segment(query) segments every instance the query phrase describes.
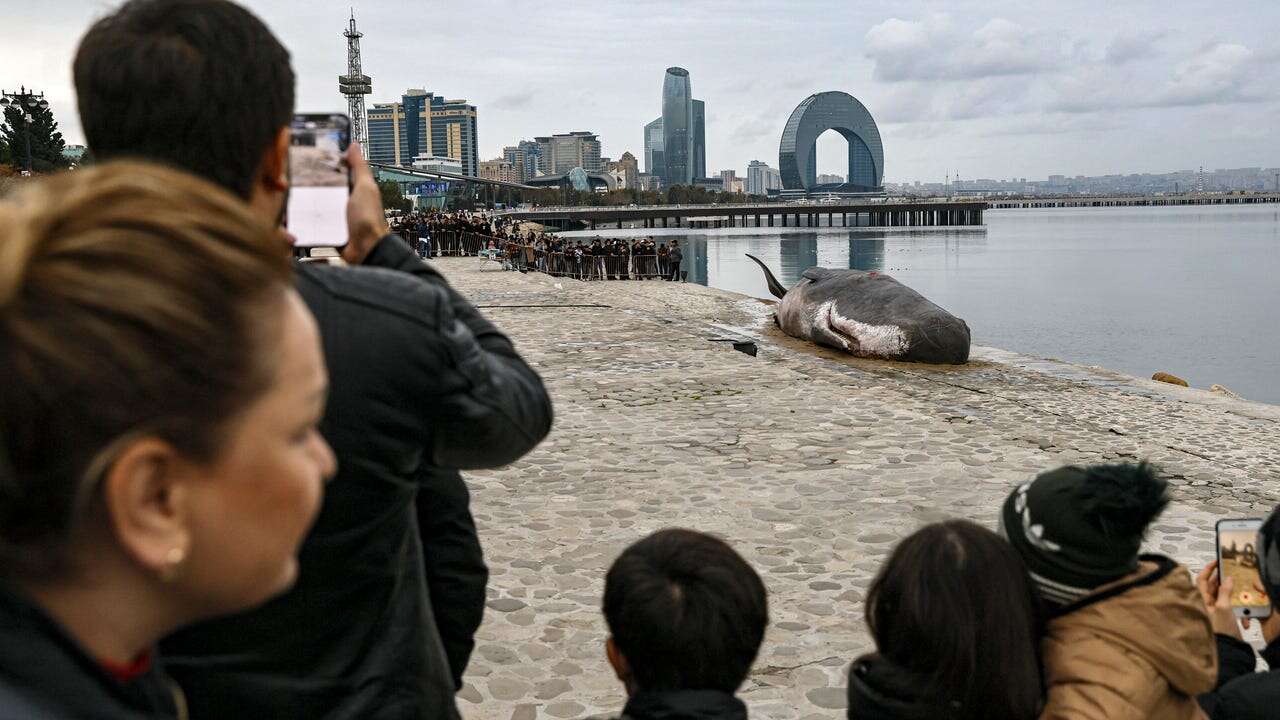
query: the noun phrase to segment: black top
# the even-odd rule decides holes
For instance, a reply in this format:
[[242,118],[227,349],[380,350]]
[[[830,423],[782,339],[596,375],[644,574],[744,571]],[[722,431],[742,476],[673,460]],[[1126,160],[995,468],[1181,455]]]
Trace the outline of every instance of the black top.
[[327,486],[322,512],[301,550],[299,580],[293,589],[256,610],[189,628],[165,641],[166,666],[188,693],[192,718],[281,717],[373,720],[457,717],[453,680],[432,612],[414,503],[419,484],[434,477],[422,469],[495,467],[511,462],[532,449],[549,431],[552,411],[542,382],[501,334],[398,239],[390,236],[377,246],[367,262],[408,268],[415,274],[382,268],[303,265],[298,268],[297,287],[318,321],[331,381],[330,397],[321,429],[338,457],[338,474]]
[[640,692],[630,697],[622,713],[621,720],[747,720],[747,710],[745,704],[734,695],[714,690],[682,690],[665,692]]
[[1200,696],[1198,700],[1211,720],[1271,720],[1280,714],[1280,640],[1274,641],[1264,649],[1262,656],[1272,670],[1265,672],[1256,672],[1256,657],[1252,646],[1238,639],[1220,634],[1216,636],[1219,661],[1219,676],[1215,690]]
[[154,663],[147,671],[127,682],[121,682],[101,667],[50,617],[18,591],[10,587],[0,586],[0,720],[66,719],[139,720],[146,718],[180,718],[181,695],[176,686]]
[[928,683],[904,668],[876,654],[860,657],[850,667],[848,686],[848,705],[847,716],[849,720],[942,720],[957,715],[958,708],[932,695],[928,689]]

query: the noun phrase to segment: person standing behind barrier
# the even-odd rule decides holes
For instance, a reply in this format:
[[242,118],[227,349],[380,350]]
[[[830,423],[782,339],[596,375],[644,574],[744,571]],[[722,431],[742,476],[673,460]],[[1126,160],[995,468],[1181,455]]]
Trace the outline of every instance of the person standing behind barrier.
[[628,720],[747,720],[747,707],[735,694],[747,678],[758,653],[768,622],[767,590],[756,571],[723,540],[692,530],[672,528],[658,531],[628,547],[611,566],[605,578],[603,610],[610,635],[605,646],[606,657],[629,697],[620,717]]
[[419,217],[415,222],[415,228],[418,238],[420,257],[424,259],[432,257],[432,241],[430,227],[424,218]]
[[[356,144],[345,155],[354,181],[347,207],[348,243],[341,256],[355,268],[310,264],[297,267],[297,287],[317,318],[333,382],[322,428],[340,463],[317,523],[303,545],[299,584],[260,609],[192,626],[164,641],[172,674],[189,690],[192,719],[233,717],[326,719],[457,718],[454,674],[433,615],[427,563],[449,573],[442,561],[455,541],[477,545],[475,536],[430,538],[420,541],[416,502],[431,505],[464,497],[435,485],[462,483],[457,469],[501,466],[523,455],[545,436],[551,424],[551,405],[540,380],[501,334],[398,238],[388,234],[376,183]],[[229,0],[132,0],[94,24],[79,45],[74,70],[81,122],[95,157],[146,156],[203,175],[234,191],[261,220],[274,224],[281,217],[288,189],[287,157],[295,82],[287,51],[255,16]],[[483,586],[468,601],[483,606]],[[475,627],[448,630],[469,636]],[[455,579],[469,585],[476,574]],[[231,117],[218,109],[237,108]]]
[[914,720],[933,717],[954,720],[1035,720],[1044,701],[1038,648],[1043,628],[1041,605],[1018,554],[998,535],[969,521],[955,520],[927,525],[900,542],[880,569],[866,596],[865,620],[878,652],[858,658],[849,669],[848,720]]
[[670,275],[669,279],[674,282],[680,280],[681,267],[683,256],[677,240],[673,240],[668,255],[668,260],[670,268]]
[[1146,529],[1168,505],[1168,483],[1148,465],[1118,464],[1083,467],[1068,466],[1044,473],[1016,488],[1005,502],[1000,517],[1002,530],[1022,559],[1050,613],[1042,648],[1048,699],[1041,720],[1137,720],[1141,718],[1191,720],[1203,717],[1194,697],[1213,689],[1217,666],[1213,630],[1200,597],[1186,568],[1161,555],[1138,555]]
[[0,718],[180,718],[185,697],[166,676],[153,648],[162,636],[193,621],[258,605],[293,585],[299,573],[298,550],[320,507],[323,481],[334,473],[334,456],[316,428],[325,404],[327,377],[315,322],[292,286],[283,240],[226,191],[176,171],[132,162],[102,164],[33,183],[0,208],[0,451]]

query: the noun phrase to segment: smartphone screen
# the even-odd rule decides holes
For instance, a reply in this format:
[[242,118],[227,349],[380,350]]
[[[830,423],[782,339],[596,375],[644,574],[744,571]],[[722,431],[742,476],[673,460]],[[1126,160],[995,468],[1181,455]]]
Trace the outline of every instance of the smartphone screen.
[[1262,521],[1258,518],[1237,520],[1222,520],[1217,523],[1217,540],[1220,580],[1231,577],[1234,582],[1231,603],[1236,615],[1243,617],[1264,617],[1270,614],[1271,602],[1259,574],[1259,557],[1257,551],[1257,534]]
[[296,240],[296,247],[343,247],[347,241],[345,211],[349,187],[349,173],[343,158],[350,142],[350,124],[345,115],[325,115],[307,114],[295,116],[292,122],[289,156],[290,188],[285,224]]

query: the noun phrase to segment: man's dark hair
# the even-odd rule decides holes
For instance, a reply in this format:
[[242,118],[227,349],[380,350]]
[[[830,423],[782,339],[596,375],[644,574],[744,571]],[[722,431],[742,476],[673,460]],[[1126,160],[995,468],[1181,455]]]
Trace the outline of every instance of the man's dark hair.
[[667,529],[655,533],[629,547],[614,563],[606,576],[603,609],[614,643],[628,662],[637,690],[664,691],[687,689],[713,689],[733,694],[746,678],[762,642],[768,618],[765,586],[757,573],[727,543],[709,535],[685,529]]
[[73,66],[81,122],[89,147],[98,160],[131,157],[167,163],[213,181],[248,200],[263,154],[293,115],[295,78],[288,53],[267,27],[250,12],[229,0],[131,0],[94,24],[82,39]]

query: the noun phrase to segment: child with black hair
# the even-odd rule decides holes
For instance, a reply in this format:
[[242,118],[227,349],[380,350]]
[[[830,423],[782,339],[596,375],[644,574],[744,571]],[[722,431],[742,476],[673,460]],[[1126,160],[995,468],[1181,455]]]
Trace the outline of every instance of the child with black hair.
[[1041,647],[1048,698],[1040,720],[1079,719],[1117,720],[1149,718],[1188,720],[1203,717],[1194,697],[1213,688],[1217,669],[1213,630],[1203,604],[1186,568],[1163,556],[1138,554],[1146,529],[1168,505],[1167,484],[1150,465],[1116,464],[1058,468],[1018,487],[1006,500],[1001,515],[1001,529],[1022,558],[1051,615]]
[[766,590],[757,572],[725,542],[701,532],[674,528],[659,531],[628,547],[612,565],[606,576],[603,607],[610,634],[606,644],[607,657],[629,696],[621,717],[627,720],[746,720],[747,708],[734,694],[747,677],[761,645],[768,620]]

